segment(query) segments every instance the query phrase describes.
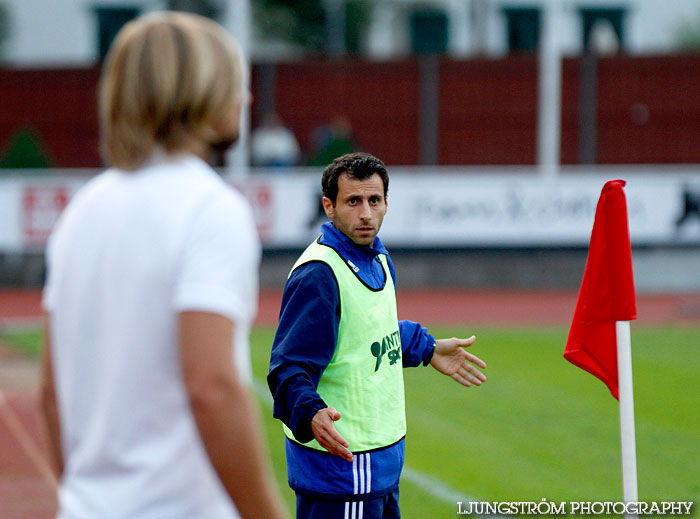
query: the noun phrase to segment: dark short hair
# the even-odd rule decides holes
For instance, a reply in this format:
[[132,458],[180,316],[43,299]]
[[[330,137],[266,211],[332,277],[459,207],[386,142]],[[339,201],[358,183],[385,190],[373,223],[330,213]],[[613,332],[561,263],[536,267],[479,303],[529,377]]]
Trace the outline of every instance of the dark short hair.
[[383,162],[379,159],[370,154],[361,152],[353,152],[334,159],[325,169],[322,176],[322,187],[323,195],[331,200],[335,204],[338,192],[338,179],[342,173],[346,173],[352,178],[359,180],[364,180],[369,178],[376,173],[381,177],[384,187],[384,195],[386,199],[388,193],[389,181],[387,170]]

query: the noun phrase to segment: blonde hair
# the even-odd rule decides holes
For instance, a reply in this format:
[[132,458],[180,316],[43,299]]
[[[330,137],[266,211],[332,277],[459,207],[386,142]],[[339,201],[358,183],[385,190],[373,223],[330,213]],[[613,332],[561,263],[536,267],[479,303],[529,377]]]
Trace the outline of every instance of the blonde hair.
[[160,147],[167,153],[185,150],[213,142],[217,137],[214,126],[232,112],[241,100],[244,69],[238,46],[233,38],[218,24],[201,16],[187,13],[161,12],[146,15],[128,23],[118,34],[108,54],[100,80],[99,103],[102,153],[107,163],[120,168],[130,170],[136,169]]

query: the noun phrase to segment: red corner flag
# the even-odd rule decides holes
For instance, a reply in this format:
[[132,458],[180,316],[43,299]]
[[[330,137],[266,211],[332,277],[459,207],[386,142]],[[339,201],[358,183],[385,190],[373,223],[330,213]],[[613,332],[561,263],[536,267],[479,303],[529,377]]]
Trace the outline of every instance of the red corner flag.
[[626,183],[622,180],[608,181],[604,186],[597,206],[586,266],[564,355],[567,360],[597,377],[605,383],[615,398],[619,400],[616,334],[616,321],[629,321],[637,318],[626,202],[623,187]]

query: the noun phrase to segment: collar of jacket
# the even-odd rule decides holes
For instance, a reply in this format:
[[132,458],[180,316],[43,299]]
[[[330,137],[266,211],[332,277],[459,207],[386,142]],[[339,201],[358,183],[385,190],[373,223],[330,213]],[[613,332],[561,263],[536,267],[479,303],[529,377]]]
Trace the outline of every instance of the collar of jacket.
[[388,252],[378,237],[376,237],[372,247],[358,245],[340,231],[335,228],[331,221],[322,225],[322,232],[319,242],[336,250],[362,280],[374,289],[379,288],[384,284],[385,280],[383,267],[377,259],[380,254],[384,254],[388,256]]

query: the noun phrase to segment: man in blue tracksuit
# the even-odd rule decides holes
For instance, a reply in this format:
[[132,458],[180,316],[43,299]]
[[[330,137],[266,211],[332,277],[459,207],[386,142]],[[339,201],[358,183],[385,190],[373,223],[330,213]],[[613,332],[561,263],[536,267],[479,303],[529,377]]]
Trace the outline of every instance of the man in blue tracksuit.
[[435,339],[418,323],[397,320],[395,274],[389,255],[377,235],[387,208],[388,174],[382,161],[366,153],[352,153],[338,158],[324,170],[322,181],[324,210],[331,221],[322,226],[322,235],[306,249],[293,267],[284,290],[278,328],[272,349],[268,383],[274,399],[273,415],[284,423],[289,486],[297,493],[297,518],[302,519],[380,519],[399,517],[398,486],[403,463],[406,426],[402,367],[430,365],[465,386],[479,385],[486,379],[476,366],[486,368],[484,362],[462,349],[474,343],[474,339]]

